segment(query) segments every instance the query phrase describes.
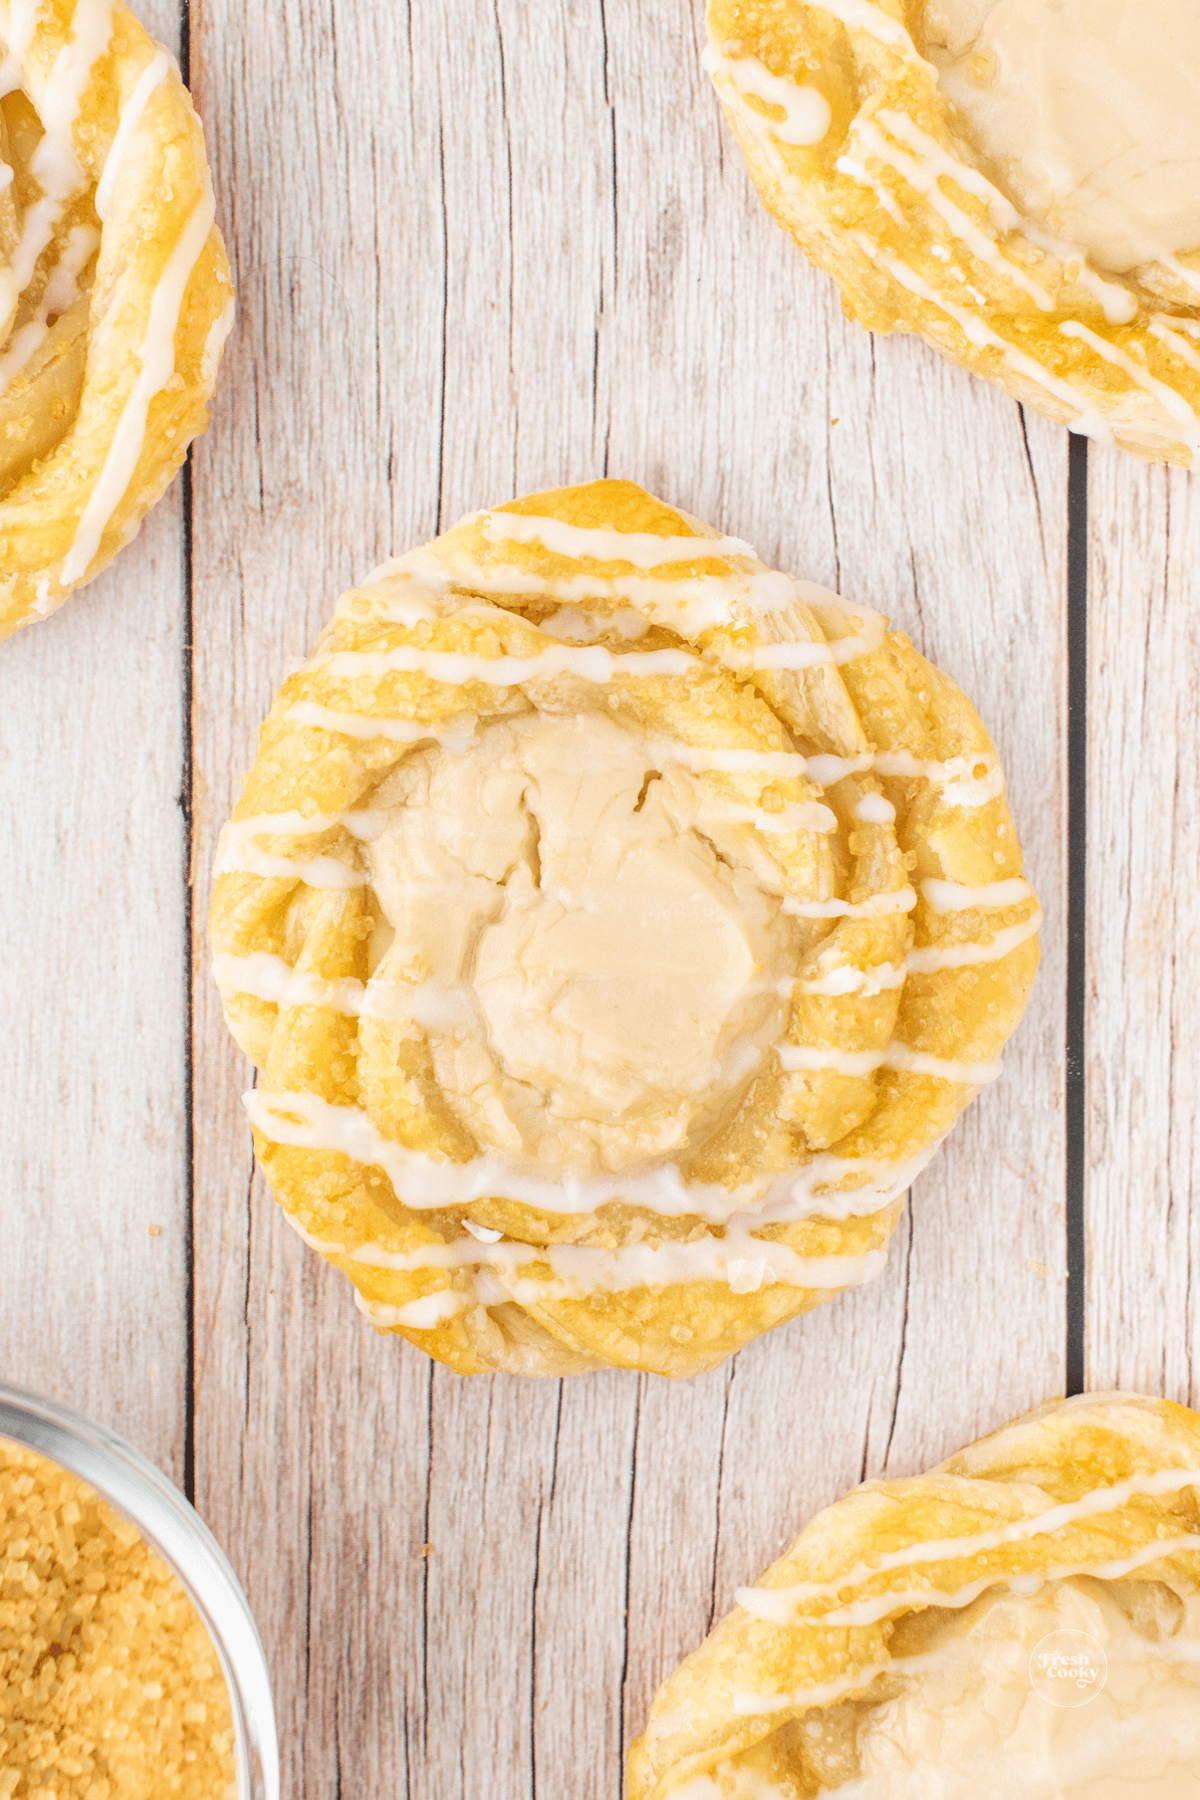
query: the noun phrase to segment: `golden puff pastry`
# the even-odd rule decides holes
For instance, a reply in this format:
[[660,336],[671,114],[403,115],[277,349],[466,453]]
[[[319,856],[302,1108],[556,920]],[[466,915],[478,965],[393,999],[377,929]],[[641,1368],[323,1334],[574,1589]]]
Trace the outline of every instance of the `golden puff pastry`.
[[232,286],[215,212],[202,132],[174,61],[118,0],[0,0],[0,472],[0,638],[51,612],[127,543],[184,460],[188,444],[205,426],[222,346],[232,321]]
[[1200,1795],[1200,1415],[1167,1402],[1113,1392],[1049,1403],[913,1479],[866,1482],[819,1515],[659,1691],[645,1733],[630,1751],[628,1800],[928,1800],[1191,1800]]
[[765,203],[815,263],[836,279],[848,314],[873,331],[915,331],[948,356],[1074,430],[1152,458],[1191,465],[1200,439],[1200,45],[1192,0],[709,0],[706,65]]
[[877,614],[762,565],[751,551],[626,482],[606,481],[533,496],[471,517],[344,595],[314,657],[279,693],[218,862],[211,935],[228,1024],[264,1077],[247,1102],[261,1162],[293,1224],[352,1278],[363,1312],[460,1371],[570,1372],[610,1364],[685,1376],[714,1365],[759,1333],[879,1271],[906,1187],[983,1082],[1020,1017],[1037,960],[1038,905],[1025,879],[994,747],[966,699]]

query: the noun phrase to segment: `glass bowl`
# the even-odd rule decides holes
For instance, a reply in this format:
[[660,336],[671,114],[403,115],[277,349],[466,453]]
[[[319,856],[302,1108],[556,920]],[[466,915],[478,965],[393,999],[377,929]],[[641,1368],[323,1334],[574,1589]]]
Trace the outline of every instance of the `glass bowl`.
[[17,1442],[55,1462],[85,1481],[131,1524],[170,1567],[193,1602],[217,1652],[230,1695],[234,1728],[239,1800],[280,1800],[278,1740],[268,1669],[256,1626],[236,1577],[217,1541],[184,1496],[142,1455],[106,1428],[55,1402],[0,1384],[0,1437]]

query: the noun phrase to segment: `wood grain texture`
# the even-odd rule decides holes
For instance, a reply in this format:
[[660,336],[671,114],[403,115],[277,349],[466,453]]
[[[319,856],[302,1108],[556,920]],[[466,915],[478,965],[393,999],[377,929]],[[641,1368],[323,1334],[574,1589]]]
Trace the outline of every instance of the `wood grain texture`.
[[[79,1408],[121,1431],[178,1481],[184,1476],[187,1429],[187,1306],[190,1220],[187,1191],[185,901],[183,658],[186,630],[182,498],[178,482],[119,561],[52,618],[4,644],[0,660],[0,980],[0,1207],[4,1228],[0,1289],[0,1375]],[[140,8],[148,26],[171,47],[179,47],[179,5],[163,0]]]
[[1200,1059],[1196,996],[1200,980],[1200,732],[1196,699],[1200,679],[1200,619],[1196,579],[1200,564],[1200,492],[1192,475],[1134,465],[1114,453],[1091,451],[1089,475],[1091,532],[1089,640],[1088,981],[1087,1349],[1089,1386],[1130,1387],[1194,1405],[1200,1403],[1200,1212],[1197,1177]]
[[351,576],[481,504],[602,472],[629,476],[757,544],[765,555],[886,609],[972,690],[999,737],[1050,925],[1044,978],[1000,1092],[987,1095],[926,1179],[881,1280],[758,1344],[724,1369],[684,1386],[618,1373],[561,1383],[459,1378],[363,1328],[344,1283],[301,1251],[255,1178],[237,1099],[247,1073],[225,1037],[200,935],[196,940],[197,1498],[245,1575],[278,1680],[291,1792],[429,1796],[619,1795],[624,1752],[656,1684],[806,1516],[866,1473],[915,1468],[1062,1385],[1062,835],[1064,438],[908,342],[871,344],[763,214],[698,67],[699,22],[689,7],[498,2],[489,17],[458,7],[303,4],[262,22],[212,0],[194,16],[193,85],[213,130],[220,210],[230,229],[242,301],[217,428],[197,455],[195,485],[197,921],[202,920],[208,861],[271,695]]
[[76,1406],[122,1431],[178,1481],[183,1478],[186,1422],[188,1212],[186,1195],[185,1018],[181,682],[184,616],[178,492],[155,511],[134,547],[88,591],[46,622],[6,643],[0,661],[0,907],[5,942],[0,961],[0,1082],[6,1124],[0,1136],[0,1182],[5,1226],[0,1325],[0,1368],[8,1379]]
[[[700,9],[682,0],[495,0],[493,7],[302,0],[270,10],[191,0],[191,72],[241,300],[210,434],[195,450],[189,593],[177,494],[92,592],[0,654],[0,782],[16,798],[0,824],[1,987],[14,1028],[2,1038],[6,1263],[0,1333],[5,1370],[109,1418],[181,1479],[192,1408],[197,1502],[244,1577],[275,1675],[289,1797],[619,1800],[624,1753],[657,1684],[809,1515],[865,1475],[914,1471],[1064,1384],[1065,435],[905,339],[875,340],[843,321],[834,294],[764,214],[699,66]],[[1005,1067],[920,1182],[880,1280],[759,1341],[724,1368],[684,1385],[614,1372],[560,1383],[457,1377],[364,1326],[345,1283],[291,1234],[255,1169],[240,1099],[250,1073],[225,1033],[203,937],[212,855],[276,686],[306,652],[346,583],[473,507],[597,473],[628,476],[756,545],[766,558],[883,609],[972,694],[998,741],[1046,925],[1042,977]],[[1093,473],[1092,1133],[1090,1335],[1093,1375],[1184,1395],[1191,1374],[1198,1236],[1190,1195],[1195,781],[1188,721],[1196,667],[1188,583],[1200,546],[1189,480],[1098,458]],[[192,970],[192,1139],[185,1088],[186,970]],[[1144,754],[1170,691],[1172,757]],[[1137,1085],[1119,1080],[1132,1043],[1147,1046]],[[183,1239],[194,1178],[194,1295]],[[58,1290],[47,1304],[48,1255],[63,1245]],[[193,844],[175,800],[186,769]],[[1178,875],[1164,876],[1168,821]]]

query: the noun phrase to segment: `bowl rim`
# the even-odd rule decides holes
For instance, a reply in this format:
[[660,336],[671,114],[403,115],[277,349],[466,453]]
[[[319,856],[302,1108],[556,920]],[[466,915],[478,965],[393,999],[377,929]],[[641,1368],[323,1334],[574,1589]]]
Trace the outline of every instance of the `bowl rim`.
[[65,1405],[0,1381],[0,1436],[41,1454],[86,1482],[136,1529],[169,1566],[193,1602],[212,1640],[229,1690],[234,1726],[239,1800],[280,1800],[280,1778],[278,1736],[268,1667],[256,1624],[234,1570],[213,1534],[180,1490],[151,1462],[116,1433]]

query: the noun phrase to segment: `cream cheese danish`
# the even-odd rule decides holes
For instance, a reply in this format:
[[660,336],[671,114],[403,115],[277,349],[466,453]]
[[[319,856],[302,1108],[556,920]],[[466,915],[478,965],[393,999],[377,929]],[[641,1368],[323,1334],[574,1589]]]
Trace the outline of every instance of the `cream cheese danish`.
[[630,1749],[628,1800],[942,1800],[1195,1800],[1200,1793],[1200,1417],[1182,1406],[1132,1395],[1098,1394],[1048,1404],[912,1479],[866,1482],[819,1515],[658,1692],[645,1733]]
[[1191,0],[710,0],[705,64],[765,203],[815,263],[836,278],[848,315],[875,331],[908,330],[1071,429],[1149,457],[1191,466],[1200,442],[1200,34]]
[[152,40],[120,0],[76,0],[50,5],[31,0],[0,0],[0,638],[50,613],[127,543],[184,460],[189,443],[206,425],[220,354],[233,318],[233,292],[215,211],[201,128],[172,55]]
[[629,483],[607,481],[535,496],[472,516],[344,595],[311,660],[281,688],[235,816],[222,833],[211,916],[214,967],[231,1030],[262,1072],[246,1103],[263,1167],[293,1224],[351,1277],[366,1316],[459,1369],[558,1373],[610,1364],[684,1375],[712,1366],[760,1332],[879,1272],[905,1190],[971,1097],[995,1077],[1036,968],[1039,910],[1022,865],[995,749],[966,698],[878,614],[788,575]]

